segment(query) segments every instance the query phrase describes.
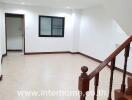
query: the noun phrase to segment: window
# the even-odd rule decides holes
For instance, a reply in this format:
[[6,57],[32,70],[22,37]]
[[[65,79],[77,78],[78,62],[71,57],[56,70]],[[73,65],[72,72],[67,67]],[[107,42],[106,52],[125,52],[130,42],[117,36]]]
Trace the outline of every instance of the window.
[[64,24],[65,22],[64,23],[65,19],[64,17],[60,17],[46,16],[39,16],[39,37],[64,37]]

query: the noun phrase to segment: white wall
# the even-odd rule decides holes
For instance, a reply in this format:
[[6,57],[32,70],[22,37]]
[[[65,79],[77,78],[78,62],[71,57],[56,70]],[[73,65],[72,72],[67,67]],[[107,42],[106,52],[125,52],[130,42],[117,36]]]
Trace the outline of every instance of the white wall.
[[[1,63],[2,51],[2,32],[0,31],[0,65]],[[2,29],[2,19],[1,21],[2,17],[2,10],[0,8],[0,30],[3,30]]]
[[[2,61],[1,63],[2,55],[2,40],[1,35],[2,37],[1,33],[2,35],[1,30],[0,33],[0,74],[1,76],[1,71],[2,63],[1,65]],[[2,28],[1,24],[2,26],[2,22],[0,19],[0,31]],[[0,12],[0,18],[1,20],[1,15],[2,17],[1,13],[1,9]]]
[[[46,52],[63,51],[70,51],[72,47],[72,40],[73,42],[72,33],[72,16],[72,12],[71,10],[63,9],[50,9],[38,7],[28,7],[13,5],[6,5],[5,8],[5,12],[10,13],[16,13],[25,14],[25,40],[26,52]],[[38,24],[39,26],[38,19],[38,15],[58,16],[65,17],[65,37],[63,38],[58,38],[42,37],[38,37]]]
[[2,51],[1,49],[2,54],[5,54],[6,53],[6,49],[5,38],[5,17],[3,9],[4,5],[3,7],[4,4],[0,4],[0,25],[1,29],[0,32],[1,35],[1,39],[0,43],[1,41],[1,45]]
[[3,10],[2,7],[3,9],[3,4],[0,4],[0,76],[2,73],[2,64],[1,63],[2,55],[6,53],[5,48],[5,28],[4,27],[5,23]]
[[[103,61],[106,57],[107,57],[117,48],[116,45],[121,43],[124,42],[127,37],[126,33],[123,31],[117,23],[117,22],[112,19],[104,8],[100,6],[98,6],[93,8],[85,10],[82,12],[81,25],[80,32],[80,36],[79,51],[90,56],[98,59]],[[123,68],[123,64],[124,60],[123,58],[124,58],[122,54],[120,54],[117,58],[116,66],[119,66],[119,68]],[[131,60],[129,60],[128,67],[128,71],[131,72],[132,72],[132,64],[131,62],[132,58],[130,57]]]
[[110,12],[110,14],[113,18],[113,20],[114,18],[117,22],[125,32],[129,35],[130,35],[132,34],[132,30],[131,28],[132,26],[131,21],[132,23],[132,18],[131,13],[132,15],[132,8],[131,10],[132,5],[132,1],[130,0],[102,0],[103,2],[103,6],[104,4],[105,10],[106,8],[109,14]]
[[6,17],[6,25],[7,39],[7,50],[23,50],[23,39],[24,41],[23,32],[23,18],[19,17]]
[[81,14],[82,10],[73,10],[72,13],[72,18],[73,26],[72,30],[73,36],[73,47],[72,52],[79,52],[79,46],[80,32],[80,26],[81,18]]
[[2,49],[3,44],[2,46],[3,40],[2,41],[3,31],[3,19],[2,21],[3,17],[3,14],[1,6],[3,5],[0,5],[0,31],[1,29],[0,34],[0,76],[2,73],[1,67],[2,67],[1,61],[2,57],[3,50]]
[[[131,32],[130,34],[132,34],[132,30],[131,26],[132,28],[132,6],[129,6],[129,9],[131,10],[130,17],[131,18],[130,21],[130,30],[131,28],[130,32]],[[130,0],[130,1],[129,5],[131,5],[132,4],[132,0]]]

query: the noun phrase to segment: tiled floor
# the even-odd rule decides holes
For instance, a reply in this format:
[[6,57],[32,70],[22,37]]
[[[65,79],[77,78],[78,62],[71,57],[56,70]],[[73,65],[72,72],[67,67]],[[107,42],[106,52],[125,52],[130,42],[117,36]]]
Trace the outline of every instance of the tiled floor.
[[[3,65],[3,71],[4,79],[0,84],[0,100],[79,100],[79,96],[51,96],[18,96],[18,91],[21,90],[27,90],[32,91],[30,90],[41,92],[41,91],[52,90],[56,91],[57,90],[66,91],[72,90],[77,91],[78,89],[78,76],[79,76],[81,72],[80,70],[81,66],[85,66],[84,65],[89,67],[89,73],[96,68],[99,63],[93,61],[80,55],[64,54],[53,54],[33,55],[24,55],[20,53],[8,53],[8,56],[4,58]],[[98,100],[107,100],[109,85],[110,70],[106,67],[100,74],[100,82],[99,89],[107,94],[105,95],[107,96],[100,96],[99,95]],[[122,77],[122,74],[116,71],[115,70],[114,79],[114,84],[113,88],[120,88],[121,81]],[[94,89],[93,79],[90,83],[90,90],[94,90]],[[87,100],[93,100],[93,96],[87,96]]]

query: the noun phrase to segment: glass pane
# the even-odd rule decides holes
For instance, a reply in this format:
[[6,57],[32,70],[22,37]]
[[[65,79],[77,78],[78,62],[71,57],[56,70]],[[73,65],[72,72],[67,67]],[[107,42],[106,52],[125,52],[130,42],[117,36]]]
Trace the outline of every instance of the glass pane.
[[62,28],[63,26],[63,19],[61,18],[53,18],[53,28],[56,28],[54,27],[58,28]]
[[40,34],[43,35],[51,35],[51,18],[41,17],[40,28],[41,26]]
[[63,34],[62,29],[53,29],[52,32],[52,34],[56,36],[57,35],[58,36],[62,36],[63,35],[62,32]]
[[55,35],[62,36],[63,34],[63,19],[61,18],[53,18],[53,22],[52,26],[53,24],[52,28],[53,26],[52,34]]

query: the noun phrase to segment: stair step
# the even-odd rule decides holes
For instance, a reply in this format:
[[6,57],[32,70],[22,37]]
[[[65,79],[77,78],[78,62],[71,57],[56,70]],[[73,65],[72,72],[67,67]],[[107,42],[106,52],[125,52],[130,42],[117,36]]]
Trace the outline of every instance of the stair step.
[[128,77],[128,88],[132,88],[132,77]]
[[132,95],[123,94],[120,90],[120,89],[116,90],[115,91],[115,100],[132,100]]
[[125,98],[126,97],[122,97],[117,100],[129,100]]
[[132,95],[132,77],[128,77],[128,88],[126,92],[127,95]]

